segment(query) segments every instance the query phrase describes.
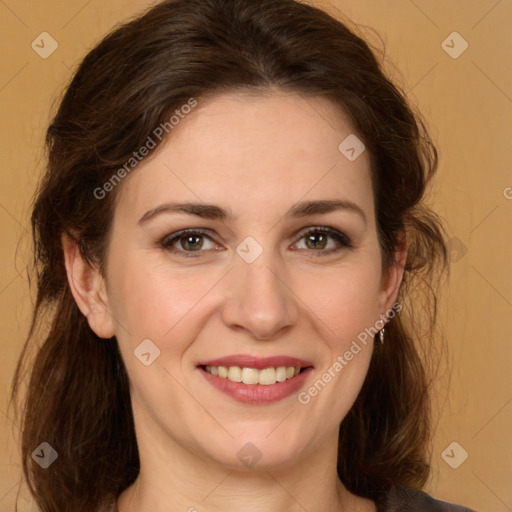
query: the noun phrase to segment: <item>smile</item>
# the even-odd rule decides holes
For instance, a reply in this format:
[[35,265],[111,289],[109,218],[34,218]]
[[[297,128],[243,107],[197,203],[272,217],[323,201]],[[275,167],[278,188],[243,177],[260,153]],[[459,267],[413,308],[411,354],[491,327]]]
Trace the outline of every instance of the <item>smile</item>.
[[203,376],[213,387],[237,401],[252,404],[261,404],[273,402],[283,399],[299,391],[307,377],[313,370],[313,365],[307,361],[285,356],[262,358],[247,356],[230,356],[219,359],[207,361],[197,366]]
[[290,367],[280,366],[276,368],[271,367],[260,370],[253,368],[234,366],[204,366],[205,370],[214,376],[227,379],[233,382],[242,382],[247,385],[271,385],[277,382],[283,382],[294,377],[300,373],[301,367],[288,366]]

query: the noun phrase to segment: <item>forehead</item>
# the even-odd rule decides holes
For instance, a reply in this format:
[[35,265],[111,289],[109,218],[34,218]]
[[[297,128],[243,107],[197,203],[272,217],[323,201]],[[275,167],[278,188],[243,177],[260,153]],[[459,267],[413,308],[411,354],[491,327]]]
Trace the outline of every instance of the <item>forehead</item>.
[[351,199],[371,214],[373,204],[369,158],[365,150],[357,159],[350,161],[338,147],[347,137],[357,135],[348,115],[339,106],[324,98],[305,96],[295,93],[276,92],[264,94],[238,92],[212,96],[203,100],[199,99],[197,107],[181,118],[178,124],[154,155],[142,162],[122,184],[118,207],[124,210],[126,215],[143,215],[145,211],[167,201],[180,200],[226,204],[234,212],[257,208],[258,212],[279,210],[286,204],[292,204],[302,199]]

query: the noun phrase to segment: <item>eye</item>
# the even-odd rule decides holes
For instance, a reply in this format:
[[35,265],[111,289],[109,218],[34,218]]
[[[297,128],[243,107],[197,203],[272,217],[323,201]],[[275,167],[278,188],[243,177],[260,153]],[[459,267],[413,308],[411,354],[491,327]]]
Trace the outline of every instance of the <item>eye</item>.
[[[306,250],[308,250],[325,254],[331,254],[339,251],[345,248],[353,248],[351,240],[344,234],[332,228],[324,227],[316,227],[310,229],[303,234],[300,240],[305,240]],[[329,243],[329,238],[335,241],[334,247],[329,248],[325,250]]]
[[[199,253],[205,246],[204,240],[207,240],[214,245],[212,238],[210,237],[204,232],[200,230],[187,229],[171,235],[165,238],[161,243],[162,247],[171,252],[184,254],[187,257],[198,257],[193,253]],[[212,249],[212,247],[207,247],[207,249]]]
[[[168,251],[181,254],[187,257],[199,257],[201,252],[205,250],[215,250],[216,244],[211,237],[201,230],[197,229],[188,229],[172,234],[165,238],[161,242],[161,246]],[[305,250],[320,253],[318,256],[334,253],[346,248],[352,248],[353,246],[350,239],[344,234],[332,228],[324,227],[316,227],[310,229],[301,235],[300,241],[305,240],[306,246]],[[329,244],[329,238],[335,241],[334,247],[326,249]],[[208,243],[212,244],[208,248]],[[208,242],[205,246],[205,240]]]

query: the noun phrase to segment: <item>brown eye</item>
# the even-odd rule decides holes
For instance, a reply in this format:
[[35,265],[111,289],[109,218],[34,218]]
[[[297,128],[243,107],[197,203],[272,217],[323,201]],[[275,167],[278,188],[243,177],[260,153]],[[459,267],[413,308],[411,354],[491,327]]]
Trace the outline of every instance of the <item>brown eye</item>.
[[186,235],[183,237],[179,237],[178,241],[184,250],[191,250],[195,251],[200,250],[203,244],[202,235]]
[[[353,248],[351,241],[347,236],[340,232],[331,228],[319,227],[311,229],[302,235],[301,240],[305,240],[305,250],[308,250],[316,252],[330,254],[339,251],[344,248]],[[335,240],[334,247],[328,248],[329,243],[329,239]]]
[[189,257],[195,257],[196,256],[189,253],[201,253],[205,246],[205,241],[209,241],[212,245],[212,247],[206,247],[206,250],[213,249],[216,244],[213,241],[206,233],[196,230],[185,230],[166,237],[161,243],[162,247],[167,250],[174,253],[181,253]]
[[324,249],[327,244],[329,236],[322,233],[312,233],[304,237],[306,241],[306,245],[311,249]]

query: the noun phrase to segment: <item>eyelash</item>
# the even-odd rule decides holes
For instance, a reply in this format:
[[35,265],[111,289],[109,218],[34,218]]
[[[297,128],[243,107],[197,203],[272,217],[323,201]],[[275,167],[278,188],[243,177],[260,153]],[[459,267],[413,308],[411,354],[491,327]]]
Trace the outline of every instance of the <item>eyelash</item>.
[[[308,251],[321,253],[314,256],[325,256],[336,253],[344,249],[352,249],[353,247],[351,240],[344,234],[332,228],[326,227],[315,227],[307,230],[299,239],[299,241],[312,234],[318,233],[327,235],[331,237],[339,243],[340,247],[328,250],[300,249]],[[205,250],[191,251],[180,250],[173,247],[174,243],[190,235],[198,235],[203,236],[215,243],[215,241],[204,231],[200,229],[188,229],[166,236],[161,242],[161,246],[166,250],[173,253],[183,254],[188,258],[197,258]]]

